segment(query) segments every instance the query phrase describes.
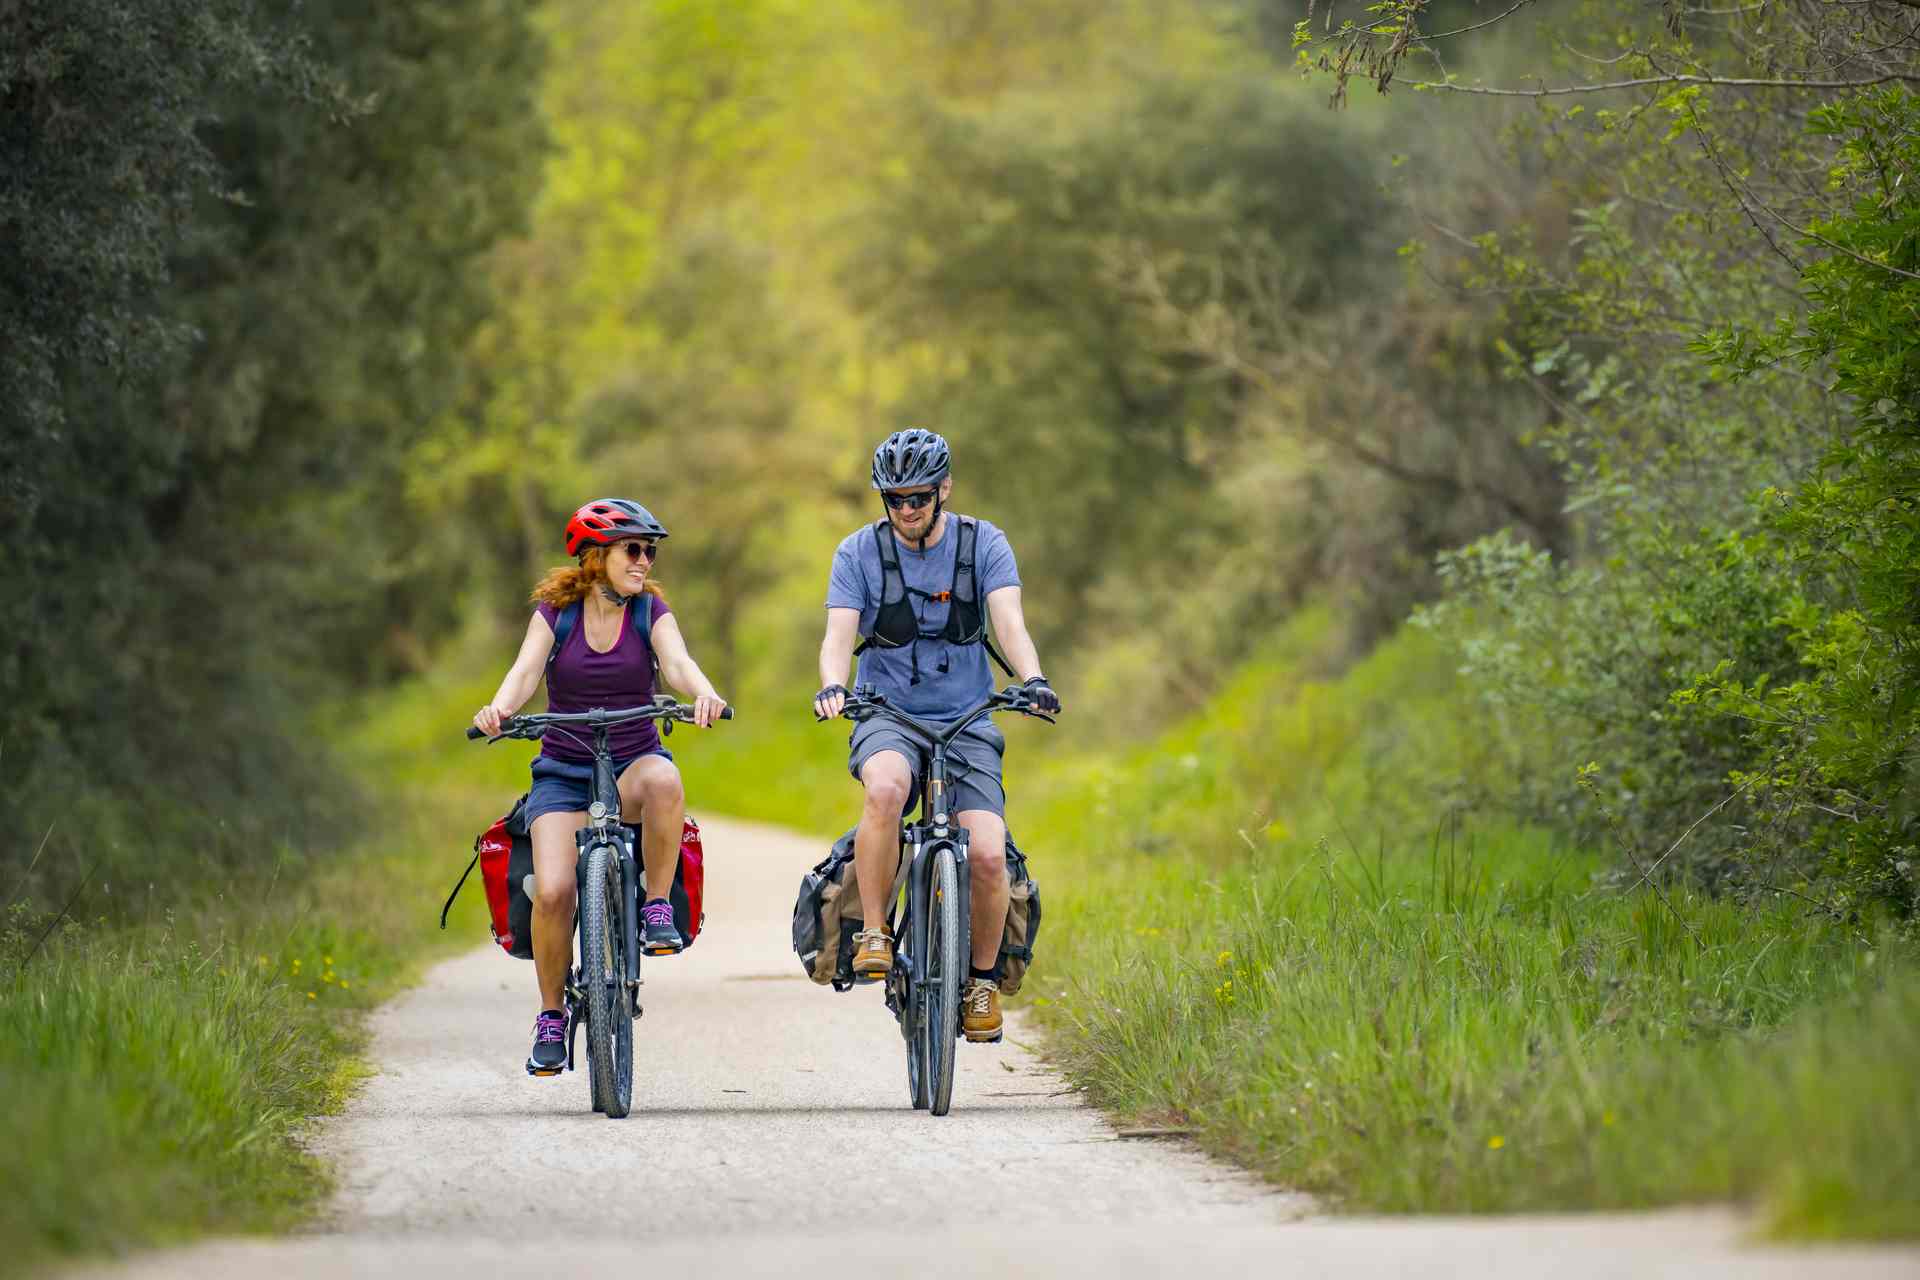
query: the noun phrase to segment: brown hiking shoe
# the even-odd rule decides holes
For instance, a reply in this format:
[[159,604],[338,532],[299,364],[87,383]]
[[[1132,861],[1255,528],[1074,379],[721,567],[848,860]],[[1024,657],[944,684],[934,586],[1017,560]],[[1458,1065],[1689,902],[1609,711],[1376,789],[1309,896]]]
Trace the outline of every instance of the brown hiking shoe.
[[973,979],[962,995],[962,1029],[968,1042],[985,1043],[999,1042],[1002,1038],[1002,1020],[997,983],[992,980]]
[[893,966],[893,940],[885,925],[878,925],[873,928],[855,933],[855,950],[852,962],[852,971],[856,981],[873,981],[885,978]]

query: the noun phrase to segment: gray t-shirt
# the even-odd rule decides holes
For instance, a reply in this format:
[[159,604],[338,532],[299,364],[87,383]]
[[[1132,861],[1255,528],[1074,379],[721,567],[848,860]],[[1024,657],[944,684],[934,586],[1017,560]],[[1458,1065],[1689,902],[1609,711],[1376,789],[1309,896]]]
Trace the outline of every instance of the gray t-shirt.
[[[872,646],[859,658],[858,683],[872,686],[905,713],[926,719],[951,720],[982,702],[994,689],[985,645],[954,646],[937,636],[900,649]],[[872,524],[844,538],[834,555],[826,607],[859,609],[861,636],[871,635],[882,596],[882,569]],[[950,512],[941,538],[922,554],[909,541],[895,538],[903,576],[908,587],[931,595],[952,589],[960,531],[959,514]],[[978,520],[974,562],[983,616],[990,592],[1020,584],[1014,555],[1003,532],[986,520]],[[908,592],[923,633],[944,629],[952,605],[928,600]],[[917,655],[919,684],[911,683]]]

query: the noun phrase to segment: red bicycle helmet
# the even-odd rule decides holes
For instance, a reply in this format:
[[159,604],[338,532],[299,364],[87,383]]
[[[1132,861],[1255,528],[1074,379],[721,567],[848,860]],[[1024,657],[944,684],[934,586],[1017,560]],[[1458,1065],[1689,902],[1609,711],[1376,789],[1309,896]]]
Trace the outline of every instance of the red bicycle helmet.
[[605,546],[626,538],[665,539],[669,533],[646,508],[628,499],[605,498],[592,501],[579,508],[568,521],[565,534],[567,555],[576,557],[589,545]]

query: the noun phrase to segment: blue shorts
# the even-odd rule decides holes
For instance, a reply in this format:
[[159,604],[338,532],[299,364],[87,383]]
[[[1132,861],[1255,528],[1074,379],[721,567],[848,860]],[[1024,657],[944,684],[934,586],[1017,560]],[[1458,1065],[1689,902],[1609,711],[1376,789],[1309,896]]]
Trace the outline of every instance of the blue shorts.
[[[576,762],[536,756],[531,765],[532,782],[524,812],[524,820],[530,828],[534,820],[550,812],[586,812],[591,801],[593,767],[590,762]],[[616,757],[613,764],[616,780],[638,756],[623,759]],[[661,748],[640,754],[662,757],[670,762],[674,759],[670,751]]]

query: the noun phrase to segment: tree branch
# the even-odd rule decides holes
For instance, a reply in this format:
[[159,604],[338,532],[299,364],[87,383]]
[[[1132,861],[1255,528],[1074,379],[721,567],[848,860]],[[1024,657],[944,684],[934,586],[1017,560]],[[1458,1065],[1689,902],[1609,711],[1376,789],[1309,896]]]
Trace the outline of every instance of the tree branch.
[[[1417,89],[1437,90],[1486,96],[1505,96],[1535,98],[1587,94],[1639,87],[1694,84],[1729,87],[1777,88],[1795,90],[1827,90],[1871,87],[1892,82],[1920,83],[1920,73],[1891,72],[1869,79],[1832,81],[1787,79],[1727,78],[1687,74],[1665,75],[1558,88],[1516,89],[1464,86],[1446,82],[1412,81],[1405,82]],[[1900,0],[1901,4],[1912,2],[1920,8],[1920,0]]]

